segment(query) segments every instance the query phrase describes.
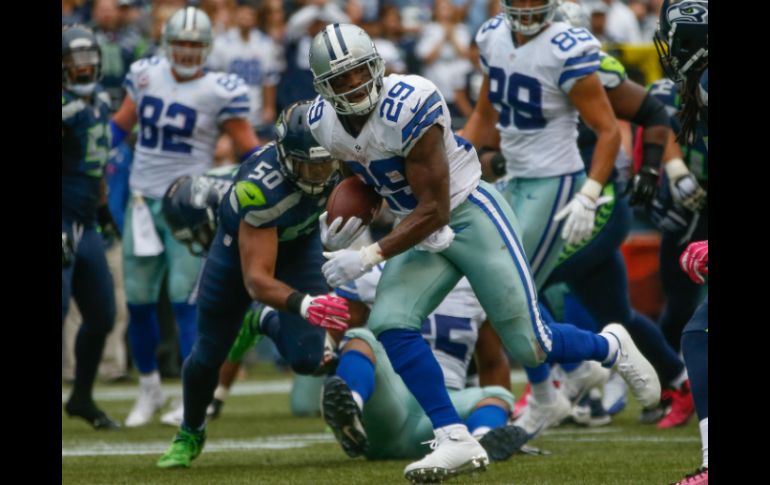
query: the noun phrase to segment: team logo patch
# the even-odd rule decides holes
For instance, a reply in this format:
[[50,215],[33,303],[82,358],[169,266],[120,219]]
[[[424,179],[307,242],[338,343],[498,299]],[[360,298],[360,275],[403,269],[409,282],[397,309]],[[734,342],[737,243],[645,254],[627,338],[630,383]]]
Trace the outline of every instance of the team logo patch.
[[236,195],[241,208],[252,207],[258,207],[266,204],[266,199],[260,188],[252,182],[248,181],[238,181],[235,187]]

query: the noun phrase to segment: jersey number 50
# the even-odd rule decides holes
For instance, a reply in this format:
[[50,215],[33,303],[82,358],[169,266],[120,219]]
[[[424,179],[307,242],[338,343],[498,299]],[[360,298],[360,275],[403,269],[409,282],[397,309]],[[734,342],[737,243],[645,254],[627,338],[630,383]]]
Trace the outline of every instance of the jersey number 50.
[[144,96],[139,106],[140,136],[139,141],[140,145],[151,149],[156,148],[161,140],[161,150],[178,153],[190,154],[193,146],[177,139],[181,138],[188,138],[192,136],[197,117],[197,112],[189,107],[175,102],[169,105],[165,112],[165,117],[173,121],[181,116],[182,120],[181,127],[168,124],[161,127],[158,126],[164,106],[163,100],[152,96]]

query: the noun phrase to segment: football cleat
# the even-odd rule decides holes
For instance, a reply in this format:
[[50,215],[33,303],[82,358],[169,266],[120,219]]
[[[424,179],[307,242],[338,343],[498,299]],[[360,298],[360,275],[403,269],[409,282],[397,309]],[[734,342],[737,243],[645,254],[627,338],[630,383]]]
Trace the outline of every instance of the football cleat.
[[155,413],[163,407],[164,399],[162,389],[158,383],[151,385],[140,385],[139,395],[135,404],[126,419],[125,424],[126,427],[137,427],[149,424]]
[[615,323],[605,326],[601,333],[605,336],[610,335],[617,339],[619,347],[613,366],[630,387],[632,393],[644,408],[648,408],[658,404],[661,396],[661,387],[659,379],[654,369],[650,363],[637,348],[627,330],[620,324]]
[[433,451],[422,459],[406,466],[404,472],[405,478],[413,483],[439,483],[446,479],[457,475],[481,471],[485,471],[489,463],[489,458],[487,453],[480,443],[470,435],[465,424],[456,424],[434,430],[436,438],[428,442]]
[[529,439],[533,439],[542,431],[550,427],[555,427],[561,424],[564,419],[570,416],[571,410],[570,402],[562,392],[558,391],[555,393],[556,398],[552,403],[542,404],[535,398],[534,394],[529,397],[528,404],[519,418],[513,423],[523,429],[529,434]]
[[521,427],[514,425],[509,425],[492,429],[482,436],[478,441],[486,451],[491,461],[502,461],[506,460],[519,450],[529,439],[528,433]]
[[116,430],[121,428],[120,424],[109,417],[92,402],[87,403],[83,405],[76,404],[70,400],[65,404],[65,411],[69,417],[78,417],[83,419],[91,425],[94,429],[101,430]]
[[689,381],[685,381],[680,390],[670,389],[668,394],[671,400],[669,412],[658,422],[657,427],[660,429],[665,429],[686,424],[690,418],[695,412],[695,406],[689,383]]
[[156,464],[160,468],[170,468],[189,467],[192,460],[199,456],[205,444],[206,438],[206,433],[205,429],[201,431],[193,431],[183,427],[179,429],[166,453],[160,457]]
[[177,427],[181,426],[184,416],[183,402],[180,399],[179,402],[175,404],[171,410],[163,414],[160,419],[161,423],[167,425]]
[[608,382],[605,384],[603,393],[602,404],[610,415],[615,415],[624,409],[626,405],[626,397],[628,389],[627,385],[620,375],[616,372],[611,372]]
[[355,457],[365,453],[368,446],[368,439],[362,423],[362,414],[348,386],[343,379],[335,375],[326,379],[323,387],[321,409],[323,419],[332,430],[336,438],[348,456]]
[[708,467],[699,467],[694,473],[686,475],[685,478],[677,482],[672,483],[669,485],[708,485]]

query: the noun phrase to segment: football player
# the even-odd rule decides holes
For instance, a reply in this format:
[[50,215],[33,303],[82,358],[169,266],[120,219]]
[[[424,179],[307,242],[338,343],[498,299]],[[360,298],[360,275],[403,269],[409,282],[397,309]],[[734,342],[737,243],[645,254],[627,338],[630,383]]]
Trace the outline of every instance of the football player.
[[[513,396],[510,391],[510,369],[498,337],[490,325],[466,278],[462,278],[441,304],[422,323],[421,333],[441,366],[445,384],[453,404],[474,438],[478,439],[493,461],[506,460],[527,441],[528,435],[522,428],[506,425],[513,403]],[[432,430],[430,421],[393,369],[385,350],[368,328],[355,328],[347,331],[340,346],[342,350],[335,376],[329,377],[324,386],[322,401],[323,416],[347,454],[352,457],[363,455],[370,459],[391,459],[418,458],[424,451],[423,443],[431,440]],[[380,263],[358,279],[337,288],[336,293],[348,300],[352,316],[351,325],[364,324],[375,298],[375,291],[384,267]],[[475,354],[477,358],[481,387],[466,387],[469,363]]]
[[187,467],[200,454],[206,439],[205,419],[207,407],[212,401],[220,369],[235,341],[245,312],[253,300],[279,310],[281,318],[265,319],[257,317],[260,332],[271,337],[294,371],[301,374],[313,373],[324,363],[325,329],[338,331],[347,329],[345,320],[349,318],[345,301],[330,295],[321,270],[323,261],[321,241],[317,221],[332,187],[339,179],[339,161],[317,144],[308,128],[306,117],[311,102],[297,102],[282,112],[276,125],[277,142],[271,142],[249,158],[239,169],[219,208],[219,222],[201,274],[197,292],[198,313],[196,342],[184,364],[182,376],[183,382],[184,415],[183,422],[167,452],[156,462],[160,468]]
[[[654,40],[664,72],[678,85],[683,106],[679,118],[682,124],[676,140],[681,143],[693,143],[700,137],[708,150],[708,2],[700,0],[686,0],[678,2],[664,0]],[[702,464],[694,473],[681,480],[680,484],[708,484],[708,296],[685,326],[681,339],[681,347],[691,384],[701,435],[703,454]],[[695,282],[702,283],[707,272],[708,245],[704,240],[689,245],[679,262]],[[682,191],[682,205],[688,200],[687,195],[694,192],[681,189],[693,186],[681,177],[677,180],[677,173],[667,170],[672,193]],[[697,202],[698,197],[689,200]]]
[[[542,288],[558,261],[564,244],[577,245],[590,238],[594,228],[597,209],[612,198],[601,194],[611,174],[620,144],[620,132],[606,93],[597,72],[600,65],[599,41],[586,29],[552,21],[558,6],[557,0],[502,0],[503,12],[484,23],[476,35],[485,76],[477,104],[463,130],[463,135],[477,147],[501,148],[507,165],[502,193],[521,222],[523,246],[538,290]],[[528,412],[517,422],[529,432],[535,433],[569,415],[571,405],[553,386],[548,365],[535,367],[525,366],[533,393],[529,401]],[[597,138],[587,178],[576,142],[578,113],[596,133]],[[600,383],[598,374],[591,381]]]
[[548,360],[568,362],[594,359],[610,366],[622,360],[621,368],[644,405],[656,404],[660,393],[658,378],[621,325],[609,325],[599,336],[568,325],[545,325],[540,316],[534,282],[519,239],[518,220],[504,198],[489,184],[480,180],[480,164],[472,145],[451,131],[451,117],[443,97],[434,84],[420,76],[384,75],[384,63],[365,31],[351,24],[330,24],[314,37],[310,51],[310,63],[318,96],[308,112],[308,123],[317,141],[382,196],[400,220],[391,233],[359,251],[345,248],[346,243],[331,247],[322,271],[332,288],[360,276],[377,264],[388,260],[378,286],[368,325],[385,349],[392,366],[429,417],[436,437],[436,449],[424,458],[406,466],[405,475],[409,480],[432,481],[463,472],[482,471],[488,462],[488,454],[471,435],[455,409],[443,383],[441,369],[419,330],[423,321],[465,275],[503,343],[514,358],[531,367]]
[[[238,75],[203,71],[203,67],[212,44],[212,24],[204,12],[194,7],[186,7],[175,12],[166,23],[163,38],[166,57],[152,57],[134,62],[124,82],[127,93],[119,110],[111,120],[114,146],[139,122],[139,131],[129,183],[133,194],[126,210],[123,244],[125,287],[130,317],[128,332],[134,361],[140,373],[140,390],[138,398],[125,423],[128,427],[147,425],[164,403],[156,357],[159,327],[156,306],[164,275],[168,269],[168,291],[179,332],[180,353],[183,359],[189,354],[195,337],[195,305],[191,298],[191,292],[200,268],[200,261],[172,237],[161,215],[161,200],[167,187],[179,176],[200,174],[211,167],[216,140],[220,129],[231,136],[242,158],[255,150],[259,143],[248,122],[249,106],[248,88]],[[177,407],[162,417],[162,421],[174,422],[182,410]]]
[[114,325],[115,305],[113,282],[107,263],[102,239],[96,229],[97,224],[114,226],[106,202],[103,173],[110,147],[109,112],[109,97],[98,84],[101,66],[101,54],[92,30],[80,25],[73,25],[62,28],[62,325],[66,317],[71,295],[77,303],[84,320],[76,336],[75,352],[76,362],[74,386],[65,407],[68,415],[83,418],[97,429],[116,429],[120,426],[95,405],[92,395],[92,388],[107,336]]

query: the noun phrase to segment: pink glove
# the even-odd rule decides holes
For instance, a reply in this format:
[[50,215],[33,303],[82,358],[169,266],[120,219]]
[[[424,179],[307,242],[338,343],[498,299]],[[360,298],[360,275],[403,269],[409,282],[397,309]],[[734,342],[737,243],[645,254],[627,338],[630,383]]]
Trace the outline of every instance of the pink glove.
[[348,309],[347,301],[343,298],[327,295],[314,296],[307,295],[302,302],[301,311],[301,316],[313,325],[328,329],[344,331],[349,327],[344,320],[350,320],[350,315]]
[[698,284],[702,284],[705,282],[704,275],[708,275],[708,240],[690,243],[679,259],[680,267],[687,273],[691,280]]

